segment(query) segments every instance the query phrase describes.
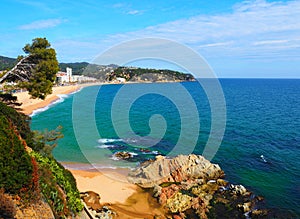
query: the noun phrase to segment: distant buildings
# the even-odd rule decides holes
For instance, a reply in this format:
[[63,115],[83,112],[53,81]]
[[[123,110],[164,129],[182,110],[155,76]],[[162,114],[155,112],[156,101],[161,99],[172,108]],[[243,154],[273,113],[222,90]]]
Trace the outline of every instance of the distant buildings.
[[56,75],[56,83],[62,85],[62,84],[79,83],[93,82],[97,81],[97,79],[92,77],[89,77],[81,75],[72,75],[72,68],[67,67],[66,70],[66,72],[59,71]]
[[126,81],[126,79],[121,77],[116,77],[116,82],[121,83],[125,83]]

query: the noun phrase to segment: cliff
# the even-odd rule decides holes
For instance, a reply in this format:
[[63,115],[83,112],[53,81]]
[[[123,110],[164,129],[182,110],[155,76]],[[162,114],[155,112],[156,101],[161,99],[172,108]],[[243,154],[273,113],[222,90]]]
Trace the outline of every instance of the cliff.
[[51,154],[45,154],[45,143],[36,139],[34,134],[30,129],[28,121],[28,117],[12,108],[7,106],[0,101],[0,195],[0,218],[41,218],[42,215],[48,218],[61,218],[72,217],[79,214],[82,210],[83,206],[80,199],[80,195],[74,178],[71,173],[67,170],[54,159]]

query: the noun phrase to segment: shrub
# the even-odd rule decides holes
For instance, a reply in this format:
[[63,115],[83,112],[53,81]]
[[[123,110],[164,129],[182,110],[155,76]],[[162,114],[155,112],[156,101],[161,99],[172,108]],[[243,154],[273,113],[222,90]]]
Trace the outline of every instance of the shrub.
[[7,105],[0,101],[0,117],[1,115],[5,117],[13,124],[20,135],[27,143],[28,146],[34,149],[33,133],[30,129],[29,122],[30,121],[30,117],[25,115],[25,114],[17,112],[16,110],[12,108],[7,106]]
[[32,172],[33,170],[30,156],[26,151],[12,123],[7,118],[0,114],[0,177],[0,188],[4,188],[6,192],[14,194],[18,193],[22,188],[29,188],[31,184]]
[[37,161],[39,165],[40,173],[40,182],[39,180],[41,190],[45,198],[51,207],[56,217],[61,217],[75,215],[82,211],[83,207],[80,198],[80,194],[76,186],[76,182],[72,174],[67,170],[53,158],[44,156],[34,151],[30,153]]

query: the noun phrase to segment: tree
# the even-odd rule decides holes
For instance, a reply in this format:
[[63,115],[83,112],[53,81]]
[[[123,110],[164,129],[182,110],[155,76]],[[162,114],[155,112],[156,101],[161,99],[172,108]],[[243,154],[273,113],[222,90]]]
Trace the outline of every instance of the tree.
[[27,54],[29,54],[30,62],[36,66],[32,70],[31,76],[30,76],[28,81],[22,82],[21,81],[20,85],[28,90],[30,95],[34,98],[44,99],[47,95],[52,93],[52,87],[54,82],[56,78],[56,74],[59,69],[58,62],[56,58],[56,53],[54,49],[50,48],[50,44],[46,38],[36,38],[32,40],[32,44],[27,44],[22,50]]
[[52,153],[53,149],[57,146],[57,141],[65,136],[61,133],[62,127],[63,126],[59,126],[54,130],[48,131],[48,129],[46,129],[42,132],[38,131],[34,131],[34,141],[37,143],[35,144],[41,146],[39,147],[41,148],[37,147],[34,149],[44,156],[51,157],[52,157]]
[[56,53],[54,49],[50,48],[50,44],[46,38],[34,38],[31,44],[26,44],[23,50],[27,55],[26,57],[20,56],[18,58],[18,63],[9,71],[4,74],[0,79],[0,83],[6,80],[17,82],[19,82],[19,86],[28,90],[30,95],[34,98],[44,99],[47,95],[52,93],[53,84],[56,78],[56,74],[59,69],[58,62],[56,58]]

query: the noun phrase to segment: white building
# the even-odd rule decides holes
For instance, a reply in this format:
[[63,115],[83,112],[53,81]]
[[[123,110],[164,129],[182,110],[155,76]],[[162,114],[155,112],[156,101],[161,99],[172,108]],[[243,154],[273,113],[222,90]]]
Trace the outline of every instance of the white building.
[[126,79],[121,77],[117,77],[116,80],[118,83],[125,83],[126,81]]
[[61,71],[56,74],[56,80],[57,84],[63,84],[76,83],[93,82],[97,81],[97,79],[95,78],[85,76],[81,75],[72,75],[72,68],[67,67],[66,70],[66,72],[61,72]]
[[63,72],[59,71],[56,75],[56,82],[59,84],[69,83],[73,82],[72,79],[72,69],[68,67],[66,68],[66,72]]

